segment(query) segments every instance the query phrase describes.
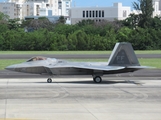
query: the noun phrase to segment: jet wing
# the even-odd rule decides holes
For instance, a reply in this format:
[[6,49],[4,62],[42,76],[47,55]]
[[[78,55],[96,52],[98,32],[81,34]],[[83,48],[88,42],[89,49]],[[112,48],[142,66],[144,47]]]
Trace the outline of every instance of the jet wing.
[[92,66],[87,65],[89,66],[81,65],[57,65],[55,66],[45,66],[46,68],[51,69],[66,68],[75,68],[79,69],[94,70],[108,71],[119,70],[123,69],[126,67],[114,66],[96,66],[90,65]]

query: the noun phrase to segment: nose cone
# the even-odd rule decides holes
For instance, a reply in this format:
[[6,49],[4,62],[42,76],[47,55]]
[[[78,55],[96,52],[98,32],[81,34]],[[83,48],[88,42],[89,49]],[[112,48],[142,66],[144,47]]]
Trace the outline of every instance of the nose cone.
[[9,66],[8,66],[4,69],[8,70],[15,71],[15,69],[17,65],[11,65]]

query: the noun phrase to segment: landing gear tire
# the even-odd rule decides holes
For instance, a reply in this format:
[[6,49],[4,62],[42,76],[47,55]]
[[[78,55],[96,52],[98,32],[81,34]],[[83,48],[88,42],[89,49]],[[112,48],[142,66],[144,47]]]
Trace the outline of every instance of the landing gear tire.
[[94,82],[97,83],[101,83],[102,82],[102,78],[99,76],[97,76],[93,78]]
[[51,77],[50,79],[49,77],[47,80],[48,83],[51,83],[52,81]]

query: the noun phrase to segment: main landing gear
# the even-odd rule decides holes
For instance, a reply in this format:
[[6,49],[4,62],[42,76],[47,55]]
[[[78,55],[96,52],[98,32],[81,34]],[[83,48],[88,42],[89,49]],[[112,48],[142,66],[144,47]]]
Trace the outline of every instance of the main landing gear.
[[96,83],[101,83],[102,82],[102,78],[99,76],[95,76],[94,78],[93,76],[93,81]]
[[52,81],[51,77],[50,79],[49,77],[47,80],[48,83],[51,83]]

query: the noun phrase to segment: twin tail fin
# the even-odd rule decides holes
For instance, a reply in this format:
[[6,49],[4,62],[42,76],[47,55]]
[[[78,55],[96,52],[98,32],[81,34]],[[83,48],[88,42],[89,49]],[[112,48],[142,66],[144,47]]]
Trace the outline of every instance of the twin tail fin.
[[135,53],[134,52],[133,48],[131,44],[132,43],[123,42],[119,42],[121,43],[116,43],[111,55],[109,59],[108,64],[110,66],[140,66],[140,65]]

